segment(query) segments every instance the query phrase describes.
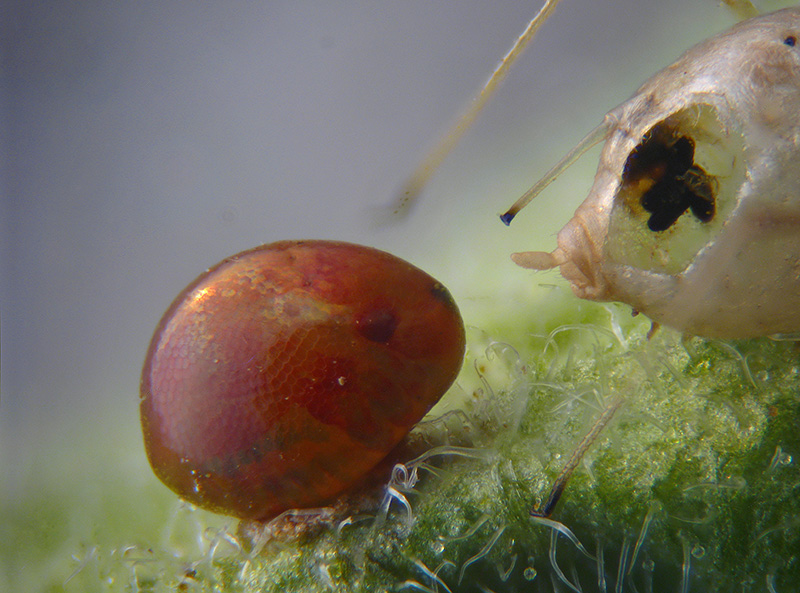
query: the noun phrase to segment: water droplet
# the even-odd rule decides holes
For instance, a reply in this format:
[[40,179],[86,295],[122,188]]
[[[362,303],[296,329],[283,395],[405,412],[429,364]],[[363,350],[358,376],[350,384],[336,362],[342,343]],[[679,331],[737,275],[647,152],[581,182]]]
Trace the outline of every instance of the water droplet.
[[535,579],[538,573],[537,572],[535,568],[531,567],[527,567],[523,572],[523,576],[526,580],[531,581]]

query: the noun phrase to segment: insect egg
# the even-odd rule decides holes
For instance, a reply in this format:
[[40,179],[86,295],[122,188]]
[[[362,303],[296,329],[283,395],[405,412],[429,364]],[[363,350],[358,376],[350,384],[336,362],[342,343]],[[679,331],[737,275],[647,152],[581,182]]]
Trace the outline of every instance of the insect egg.
[[262,246],[228,258],[201,275],[176,298],[159,323],[148,350],[142,375],[140,410],[146,451],[154,472],[168,487],[195,505],[244,519],[268,519],[287,509],[320,506],[349,489],[382,460],[448,389],[461,367],[465,348],[464,327],[450,292],[429,275],[397,257],[369,247],[333,241],[285,241]]
[[800,8],[791,8],[746,20],[688,50],[677,61],[648,80],[632,98],[607,114],[605,121],[501,217],[507,224],[527,202],[590,146],[605,140],[594,182],[588,196],[558,235],[558,246],[552,253],[525,252],[512,255],[517,265],[538,270],[558,267],[578,297],[600,301],[622,301],[659,323],[689,334],[723,338],[742,338],[800,331],[800,121],[800,54],[795,46],[800,30]]

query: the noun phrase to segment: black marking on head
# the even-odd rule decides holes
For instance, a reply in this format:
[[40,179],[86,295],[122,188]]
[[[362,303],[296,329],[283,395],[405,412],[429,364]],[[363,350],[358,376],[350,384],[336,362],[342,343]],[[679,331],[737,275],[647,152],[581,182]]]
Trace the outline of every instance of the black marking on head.
[[641,192],[640,204],[644,210],[650,213],[647,225],[650,230],[656,232],[667,230],[688,210],[702,222],[710,222],[715,212],[714,180],[699,166],[694,163],[695,142],[688,136],[677,137],[657,125],[648,132],[627,158],[623,169],[622,182],[629,187],[638,186]]

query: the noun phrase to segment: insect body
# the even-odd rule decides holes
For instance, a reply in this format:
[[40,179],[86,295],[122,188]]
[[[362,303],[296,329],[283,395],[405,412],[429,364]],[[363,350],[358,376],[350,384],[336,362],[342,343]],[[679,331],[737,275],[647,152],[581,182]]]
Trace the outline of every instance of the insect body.
[[558,235],[558,246],[552,253],[526,252],[511,256],[520,266],[540,270],[558,267],[578,297],[594,300],[625,302],[657,322],[691,334],[710,337],[739,338],[800,331],[800,73],[800,8],[791,8],[747,20],[693,48],[641,86],[632,98],[609,113],[603,123],[501,218],[508,224],[520,209],[590,145],[605,140],[591,193]]
[[200,276],[178,296],[159,323],[147,354],[142,377],[140,410],[146,450],[155,473],[165,484],[195,505],[242,518],[267,519],[287,509],[319,506],[352,487],[388,453],[426,413],[453,382],[461,366],[465,347],[464,329],[459,312],[447,290],[432,277],[397,257],[368,247],[331,241],[286,241],[259,247],[227,259]]

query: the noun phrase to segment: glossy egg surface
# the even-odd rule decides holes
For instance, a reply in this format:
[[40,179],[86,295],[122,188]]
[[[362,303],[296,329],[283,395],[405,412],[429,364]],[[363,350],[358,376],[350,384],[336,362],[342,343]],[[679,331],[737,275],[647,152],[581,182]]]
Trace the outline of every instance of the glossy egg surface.
[[157,476],[180,496],[201,507],[242,518],[267,519],[287,509],[320,506],[358,483],[408,432],[451,386],[461,366],[465,347],[464,328],[457,308],[447,289],[429,275],[397,257],[369,247],[330,241],[285,241],[262,246],[228,258],[200,276],[178,296],[159,323],[147,353],[141,383],[141,418],[147,455]]

